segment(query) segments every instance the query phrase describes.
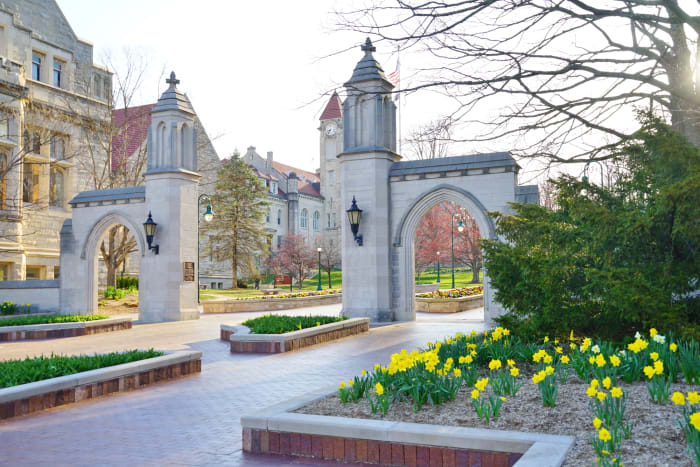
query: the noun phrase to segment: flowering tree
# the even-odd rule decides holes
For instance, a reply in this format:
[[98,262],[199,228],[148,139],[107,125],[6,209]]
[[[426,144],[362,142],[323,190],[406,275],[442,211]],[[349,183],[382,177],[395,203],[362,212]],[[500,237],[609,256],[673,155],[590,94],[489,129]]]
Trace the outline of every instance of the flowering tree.
[[282,239],[280,248],[272,261],[273,265],[277,265],[283,270],[287,271],[292,278],[292,284],[296,278],[299,289],[301,289],[303,284],[303,280],[310,278],[314,274],[315,254],[315,250],[305,243],[305,239],[303,235],[288,235]]
[[420,221],[416,230],[415,245],[415,267],[418,274],[419,275],[432,265],[437,264],[439,251],[444,258],[449,249],[449,215],[444,205],[446,203],[441,203],[428,211]]

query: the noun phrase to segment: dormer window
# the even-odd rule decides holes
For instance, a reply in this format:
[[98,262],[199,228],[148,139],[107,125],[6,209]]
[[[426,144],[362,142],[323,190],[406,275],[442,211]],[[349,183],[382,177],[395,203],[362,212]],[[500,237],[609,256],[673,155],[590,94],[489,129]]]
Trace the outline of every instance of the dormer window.
[[270,193],[275,194],[277,194],[278,190],[277,187],[277,183],[273,181],[271,182],[270,183]]

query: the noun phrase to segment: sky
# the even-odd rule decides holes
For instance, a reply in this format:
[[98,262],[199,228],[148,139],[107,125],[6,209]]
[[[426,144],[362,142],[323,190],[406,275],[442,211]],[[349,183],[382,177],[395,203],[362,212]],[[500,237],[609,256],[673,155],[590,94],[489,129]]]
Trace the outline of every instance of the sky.
[[[57,0],[77,36],[94,44],[94,62],[103,65],[108,54],[119,60],[126,46],[146,58],[149,64],[147,78],[133,105],[155,102],[167,85],[164,81],[171,70],[176,71],[180,89],[187,94],[221,158],[228,157],[236,148],[243,154],[248,146],[255,146],[261,156],[272,150],[276,160],[311,171],[319,167],[319,117],[333,89],[342,87],[363,55],[359,46],[366,38],[355,33],[334,31],[332,11],[336,5],[330,0],[278,1],[238,1],[200,0],[196,2],[177,0]],[[408,98],[403,107],[403,131],[437,116],[440,109],[421,105],[422,96]],[[374,55],[389,73],[396,68],[396,54],[380,45]]]

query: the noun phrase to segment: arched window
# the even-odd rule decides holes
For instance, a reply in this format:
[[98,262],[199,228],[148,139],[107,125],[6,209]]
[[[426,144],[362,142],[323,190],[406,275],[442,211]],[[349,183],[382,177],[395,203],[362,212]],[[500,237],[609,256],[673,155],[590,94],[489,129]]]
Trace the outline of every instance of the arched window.
[[281,210],[278,209],[277,214],[277,224],[280,225],[281,225]]
[[0,185],[0,209],[6,209],[6,199],[7,175],[8,161],[7,154],[3,152],[0,152],[0,178],[1,176]]
[[62,170],[56,167],[51,167],[50,174],[50,205],[57,207],[63,207],[64,174],[63,174]]
[[65,159],[65,143],[62,137],[58,136],[53,136],[51,140],[51,158],[55,160],[61,160]]
[[300,225],[302,229],[307,229],[308,223],[308,211],[304,208],[301,213]]
[[266,215],[266,222],[269,223],[270,223],[271,217],[271,213],[270,209],[268,209]]
[[330,214],[327,214],[327,228],[330,229],[331,227],[331,218]]
[[158,128],[158,133],[157,131],[158,139],[158,147],[157,149],[158,153],[156,158],[157,162],[157,166],[161,167],[165,165],[165,156],[166,134],[166,127],[165,123],[161,123]]
[[313,229],[314,231],[318,231],[320,226],[319,227],[320,221],[320,215],[318,211],[315,211],[313,215]]
[[22,193],[22,198],[24,202],[31,203],[38,203],[39,177],[39,165],[24,161],[23,164]]

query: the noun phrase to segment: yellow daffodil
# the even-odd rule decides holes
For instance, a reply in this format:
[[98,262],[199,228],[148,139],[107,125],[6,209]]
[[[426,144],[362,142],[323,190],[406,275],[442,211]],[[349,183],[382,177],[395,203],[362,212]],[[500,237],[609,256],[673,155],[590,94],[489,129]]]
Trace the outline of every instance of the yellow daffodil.
[[588,397],[592,397],[596,396],[597,392],[595,388],[591,386],[592,387],[588,387],[586,393]]
[[601,391],[602,392],[597,392],[596,397],[599,399],[597,400],[604,401],[606,398],[606,393]]
[[553,359],[552,360],[552,356],[548,355],[545,355],[543,358],[544,363],[547,364],[551,364]]
[[700,412],[696,412],[690,415],[690,423],[694,426],[696,430],[700,431]]
[[346,383],[343,381],[342,380],[339,384],[339,387],[342,389],[346,387]]
[[650,366],[645,366],[643,370],[644,374],[650,379],[654,376],[655,372],[654,368]]
[[611,439],[611,435],[609,431],[607,429],[603,428],[599,430],[599,439],[602,441],[608,441]]
[[602,424],[602,420],[601,420],[597,417],[595,417],[593,421],[593,424],[596,429],[597,430],[599,430],[601,428]]
[[515,366],[515,361],[511,359],[508,359],[507,361],[507,365],[512,368],[516,367]]
[[560,360],[563,364],[568,364],[570,363],[570,359],[567,355],[563,355]]
[[502,364],[500,360],[491,360],[489,363],[489,369],[493,371],[493,370],[500,369],[502,365]]
[[547,336],[546,335],[544,339],[544,343],[550,342],[549,341],[549,337]]
[[676,352],[677,350],[677,344],[673,343],[671,343],[669,347],[669,348],[672,352]]
[[599,381],[596,379],[592,379],[590,383],[590,387],[595,388],[597,388],[599,384]]
[[501,395],[501,400],[504,402],[507,400],[506,397],[502,396]]
[[510,369],[510,375],[513,377],[517,377],[519,374],[519,369],[514,367]]
[[555,348],[555,352],[561,354],[563,353],[563,351],[562,347],[558,346]]
[[659,333],[658,332],[655,328],[651,328],[649,332],[650,336],[650,337],[654,337],[654,336]]
[[363,369],[361,372],[361,375],[364,375],[362,376],[366,375],[366,370]]
[[554,373],[554,368],[550,366],[547,366],[545,369],[545,371],[546,375],[550,376],[551,375]]
[[472,390],[471,395],[472,399],[478,399],[480,393],[479,392],[477,389],[473,389],[475,390]]
[[458,378],[461,377],[461,369],[457,368],[455,368],[454,371],[454,376]]
[[654,362],[654,370],[657,375],[663,374],[664,370],[663,362],[659,360],[658,360]]
[[676,405],[685,405],[685,399],[684,395],[680,392],[674,392],[672,396],[671,397],[671,401]]
[[540,371],[534,375],[532,379],[533,383],[538,384],[544,380],[546,376],[546,375],[544,371]]
[[623,391],[618,387],[613,387],[610,394],[614,398],[618,398],[622,396],[623,395]]
[[605,377],[602,382],[603,387],[607,389],[610,389],[612,382],[610,378],[611,377]]
[[384,392],[384,389],[381,383],[377,382],[375,388],[376,390],[376,394],[381,396]]
[[697,392],[693,391],[688,393],[687,396],[688,403],[691,405],[695,405],[699,403],[700,403],[700,396]]
[[595,364],[595,357],[591,356],[589,358],[589,364],[591,364],[591,365]]
[[614,355],[609,356],[609,360],[613,367],[619,367],[621,362],[620,358]]
[[348,383],[351,387],[352,386],[354,385],[354,380],[349,380]]
[[488,378],[481,378],[476,382],[475,387],[480,391],[484,391],[486,386],[488,383]]
[[658,360],[659,356],[660,355],[656,352],[651,352],[649,356],[654,361]]
[[375,370],[376,371],[381,369],[381,365],[379,364],[375,364],[374,368]]
[[595,362],[598,367],[602,367],[606,365],[606,361],[603,355],[602,354],[598,354],[596,357]]

